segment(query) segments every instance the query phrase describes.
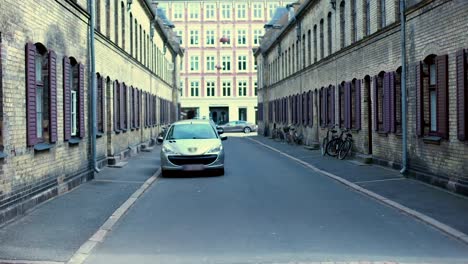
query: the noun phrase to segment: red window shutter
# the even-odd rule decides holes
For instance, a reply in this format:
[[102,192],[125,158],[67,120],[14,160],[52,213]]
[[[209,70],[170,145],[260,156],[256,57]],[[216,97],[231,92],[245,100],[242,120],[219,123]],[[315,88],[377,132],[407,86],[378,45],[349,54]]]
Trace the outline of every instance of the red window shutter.
[[78,84],[79,82],[78,90],[79,88],[78,95],[79,116],[79,136],[80,138],[84,138],[85,134],[85,117],[84,119],[85,113],[85,105],[84,100],[85,96],[84,91],[84,66],[80,63],[78,66],[79,73],[79,77]]
[[468,100],[468,94],[467,73],[466,50],[461,50],[456,53],[457,77],[457,136],[460,141],[464,141],[468,139],[468,120],[467,116]]
[[335,125],[335,86],[331,86],[329,90],[330,90],[331,102],[331,113],[330,124],[328,125],[333,126]]
[[373,109],[373,123],[374,131],[378,131],[379,127],[378,122],[378,108],[379,110],[378,103],[378,90],[377,83],[378,77],[379,76],[375,75],[372,81],[373,83],[373,105],[372,103]]
[[386,133],[390,132],[390,82],[390,73],[385,73],[384,78],[384,84],[383,91],[384,95],[383,100],[383,131]]
[[361,129],[361,80],[356,80],[355,83],[355,126],[356,129],[359,130]]
[[124,130],[125,128],[125,112],[124,114],[125,109],[124,90],[124,83],[120,83],[119,88],[120,107],[119,116],[119,128],[120,130]]
[[422,70],[423,70],[422,62],[418,62],[418,63],[416,67],[416,116],[416,132],[417,136],[422,136],[423,134],[424,123],[423,114],[423,99],[423,74]]
[[27,110],[27,146],[34,146],[37,142],[37,126],[36,122],[37,117],[36,102],[36,74],[35,63],[36,49],[35,45],[31,43],[27,43],[25,48],[26,56],[26,78]]
[[71,92],[70,81],[72,77],[71,74],[71,68],[70,61],[68,57],[64,57],[63,60],[63,96],[64,100],[63,104],[64,110],[64,140],[66,141],[70,139],[71,135]]
[[396,73],[394,72],[390,72],[389,75],[389,96],[390,94],[389,103],[389,112],[390,110],[389,117],[389,132],[394,133],[396,132],[396,101],[395,103],[396,98],[395,91],[396,93],[395,83],[395,79]]
[[49,124],[50,138],[50,142],[53,143],[57,142],[58,138],[57,125],[57,82],[56,77],[57,79],[56,70],[56,56],[55,52],[51,50],[49,53],[48,59],[49,69],[48,67],[49,73],[48,71],[49,77]]
[[449,111],[448,107],[449,103],[448,84],[448,55],[444,55],[436,57],[437,79],[437,125],[438,133],[442,138],[447,139],[449,138]]
[[117,132],[119,131],[119,114],[120,116],[119,109],[119,104],[118,100],[119,96],[119,83],[116,81],[114,81],[113,84],[113,115],[114,127],[114,131]]

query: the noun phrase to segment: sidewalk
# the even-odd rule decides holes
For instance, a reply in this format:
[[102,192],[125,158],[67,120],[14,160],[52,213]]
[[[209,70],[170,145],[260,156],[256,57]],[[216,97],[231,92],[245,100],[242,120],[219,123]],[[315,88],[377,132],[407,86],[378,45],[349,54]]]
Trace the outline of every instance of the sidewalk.
[[323,157],[320,150],[307,150],[303,146],[291,145],[273,140],[262,136],[254,136],[252,139],[274,148],[284,153],[288,154],[317,168],[335,175],[386,198],[432,218],[438,221],[462,232],[468,235],[468,197],[461,196],[425,183],[415,180],[403,177],[398,171],[388,168],[376,165],[368,165],[352,160],[346,160],[342,161],[328,156]]
[[72,191],[49,201],[41,205],[21,218],[0,228],[0,263],[5,260],[21,260],[67,262],[83,243],[87,241],[112,214],[120,206],[149,178],[159,169],[159,146],[155,146],[152,152],[142,152],[128,160],[127,166],[120,168],[105,168],[91,181],[84,184]]

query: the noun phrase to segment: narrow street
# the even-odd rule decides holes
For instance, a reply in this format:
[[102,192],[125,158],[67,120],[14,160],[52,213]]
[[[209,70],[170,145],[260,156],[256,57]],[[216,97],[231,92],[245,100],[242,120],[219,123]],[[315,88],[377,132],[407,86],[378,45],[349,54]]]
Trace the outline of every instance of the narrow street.
[[87,259],[86,263],[261,263],[279,263],[329,261],[387,261],[417,263],[468,263],[468,249],[466,245],[415,219],[350,189],[287,158],[245,138],[230,137],[225,143],[226,157],[226,174],[222,177],[195,177],[159,178],[141,197],[106,237],[102,244],[98,245]]

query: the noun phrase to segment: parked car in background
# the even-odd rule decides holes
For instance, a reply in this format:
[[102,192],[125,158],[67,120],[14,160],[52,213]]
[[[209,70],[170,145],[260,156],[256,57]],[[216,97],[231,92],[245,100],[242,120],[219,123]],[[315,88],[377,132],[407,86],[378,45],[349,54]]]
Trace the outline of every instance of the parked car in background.
[[206,120],[184,120],[173,123],[164,137],[161,136],[156,139],[162,144],[161,153],[161,167],[163,176],[167,176],[176,171],[190,171],[213,170],[219,172],[222,176],[224,173],[224,151],[222,141],[228,138],[220,135],[210,121]]
[[241,132],[248,133],[257,131],[258,126],[255,124],[244,121],[232,121],[222,125],[218,126],[224,130],[224,132]]

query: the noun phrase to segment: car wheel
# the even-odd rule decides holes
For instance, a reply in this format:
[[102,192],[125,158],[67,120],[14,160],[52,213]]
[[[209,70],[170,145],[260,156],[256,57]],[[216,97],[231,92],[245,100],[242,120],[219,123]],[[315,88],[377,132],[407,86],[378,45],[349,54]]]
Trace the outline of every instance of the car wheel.
[[245,134],[246,132],[246,134],[251,132],[251,131],[250,127],[245,127],[243,131]]

